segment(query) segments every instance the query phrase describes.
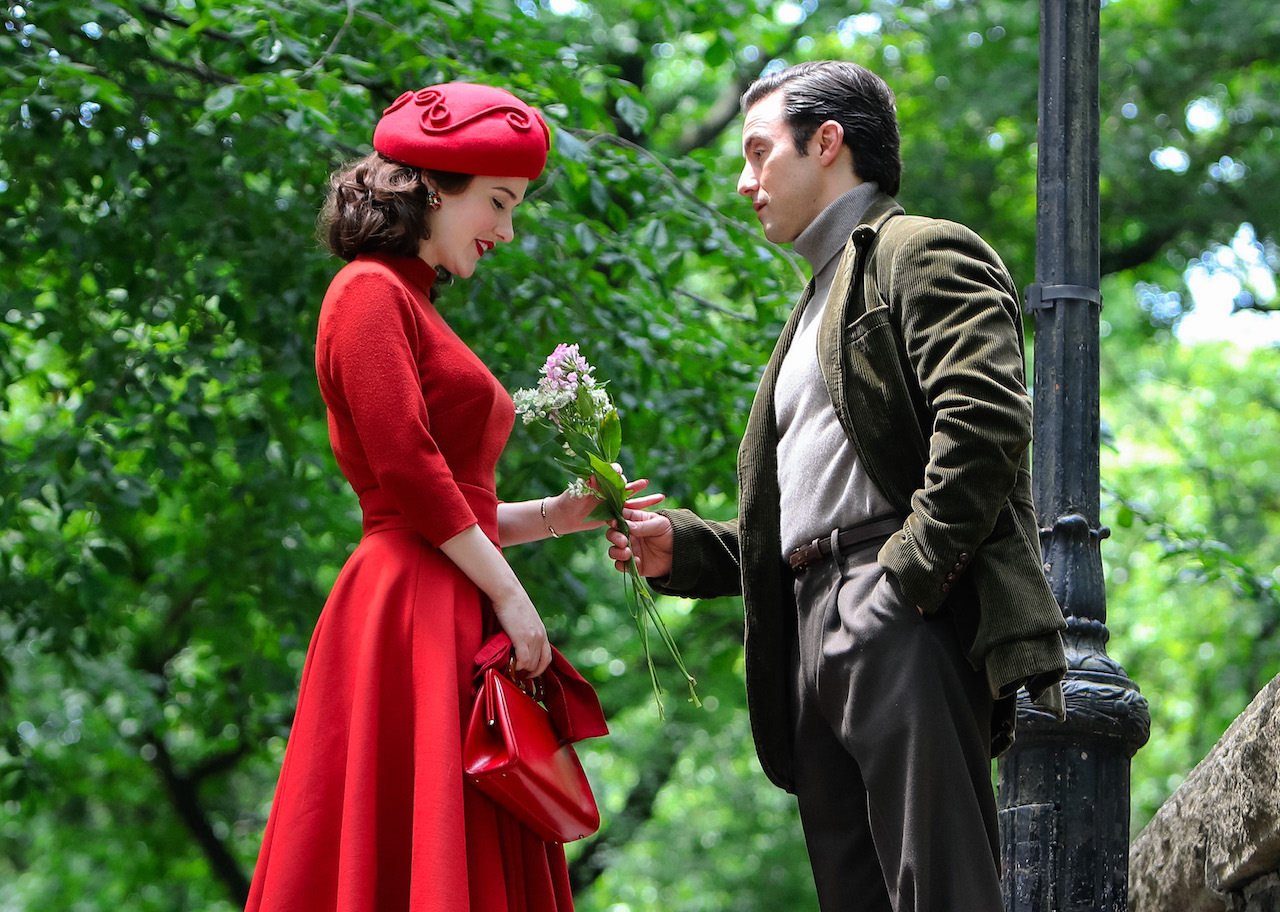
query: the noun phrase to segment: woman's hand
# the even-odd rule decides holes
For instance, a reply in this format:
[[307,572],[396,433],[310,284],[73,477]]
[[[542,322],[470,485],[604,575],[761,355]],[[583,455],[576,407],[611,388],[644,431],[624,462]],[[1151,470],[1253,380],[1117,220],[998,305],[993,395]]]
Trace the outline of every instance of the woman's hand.
[[552,659],[551,648],[545,627],[536,609],[526,593],[521,589],[500,601],[495,601],[493,605],[498,621],[512,642],[516,660],[516,671],[529,676],[539,676],[549,665]]
[[661,577],[670,574],[673,552],[673,528],[669,519],[659,514],[636,509],[625,509],[624,514],[629,530],[630,538],[617,528],[617,523],[611,523],[605,537],[611,545],[608,553],[618,571],[625,572],[627,562],[634,556],[640,575],[647,577]]
[[[569,489],[559,494],[547,498],[545,504],[548,527],[554,529],[559,535],[598,528],[605,524],[604,520],[587,518],[599,506],[602,501],[593,494],[574,495]],[[660,493],[647,494],[641,497],[634,496],[647,488],[650,482],[646,479],[637,479],[626,484],[625,489],[628,497],[625,506],[636,511],[655,505],[665,499],[665,495]]]

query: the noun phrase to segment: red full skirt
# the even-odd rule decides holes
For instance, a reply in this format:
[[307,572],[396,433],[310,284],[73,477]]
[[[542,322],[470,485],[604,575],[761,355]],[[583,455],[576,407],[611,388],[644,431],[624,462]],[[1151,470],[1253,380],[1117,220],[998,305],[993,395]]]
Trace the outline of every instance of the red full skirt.
[[564,912],[573,908],[562,846],[541,841],[463,780],[462,735],[473,698],[474,657],[482,642],[488,610],[478,589],[448,558],[411,530],[396,529],[366,534],[340,574],[314,631],[302,677],[297,711],[250,892],[247,912]]

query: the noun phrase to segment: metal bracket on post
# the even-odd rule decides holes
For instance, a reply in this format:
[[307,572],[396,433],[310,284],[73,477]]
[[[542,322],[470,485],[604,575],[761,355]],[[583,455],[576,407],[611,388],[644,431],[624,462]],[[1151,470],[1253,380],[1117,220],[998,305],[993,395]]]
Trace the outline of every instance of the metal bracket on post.
[[1051,285],[1031,284],[1025,289],[1025,310],[1029,313],[1037,310],[1053,308],[1059,300],[1095,304],[1101,309],[1102,299],[1101,290],[1079,285]]

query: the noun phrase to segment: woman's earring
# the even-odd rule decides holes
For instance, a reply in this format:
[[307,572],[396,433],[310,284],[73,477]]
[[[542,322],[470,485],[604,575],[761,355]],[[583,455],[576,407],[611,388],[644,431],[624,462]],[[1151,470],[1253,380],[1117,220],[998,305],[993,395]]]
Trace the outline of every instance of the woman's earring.
[[426,188],[426,202],[428,207],[432,210],[439,210],[441,203],[441,196],[435,189],[427,185]]

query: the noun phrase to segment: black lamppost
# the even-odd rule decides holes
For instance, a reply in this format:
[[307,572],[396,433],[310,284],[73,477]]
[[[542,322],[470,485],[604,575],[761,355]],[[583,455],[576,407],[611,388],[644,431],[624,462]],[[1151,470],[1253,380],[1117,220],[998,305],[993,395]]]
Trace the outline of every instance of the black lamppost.
[[1146,701],[1121,666],[1107,655],[1106,603],[1099,542],[1109,534],[1099,523],[1099,104],[1098,100],[1099,0],[1041,0],[1041,68],[1038,146],[1037,282],[1027,292],[1027,308],[1034,314],[1035,496],[1048,579],[1067,620],[1067,719],[1063,724],[1019,696],[1017,741],[1000,765],[999,801],[1006,912],[1124,912],[1127,908],[1130,759],[1148,738],[1150,721]]

